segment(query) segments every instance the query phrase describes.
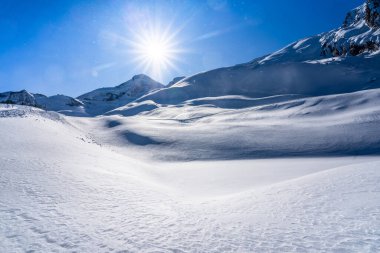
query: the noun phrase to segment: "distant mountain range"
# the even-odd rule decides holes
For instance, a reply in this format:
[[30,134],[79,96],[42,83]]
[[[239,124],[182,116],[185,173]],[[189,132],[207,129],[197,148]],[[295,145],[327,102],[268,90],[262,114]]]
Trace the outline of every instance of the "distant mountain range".
[[49,97],[39,94],[34,94],[24,90],[16,92],[10,92],[0,93],[0,102],[4,103],[26,105],[33,106],[52,111],[56,111],[67,115],[78,116],[94,116],[103,114],[118,107],[123,106],[152,91],[163,88],[165,86],[145,75],[141,74],[142,75],[136,75],[130,80],[115,87],[103,88],[97,89],[82,95],[77,98],[73,98],[65,95],[57,95]]
[[154,109],[163,105],[170,105],[200,103],[212,104],[218,106],[222,101],[216,97],[227,96],[235,96],[231,99],[223,100],[226,107],[232,100],[235,106],[240,104],[243,108],[248,100],[275,96],[284,99],[291,97],[305,97],[352,92],[380,87],[380,0],[368,0],[363,4],[348,13],[341,27],[328,32],[294,42],[280,50],[268,55],[253,60],[247,63],[225,68],[221,68],[201,73],[188,77],[177,77],[166,86],[145,75],[136,75],[130,80],[115,87],[97,89],[82,95],[77,98],[61,95],[49,97],[39,94],[33,94],[26,91],[0,93],[0,102],[28,105],[59,112],[67,115],[82,116],[93,116],[105,114],[121,114],[127,116]]

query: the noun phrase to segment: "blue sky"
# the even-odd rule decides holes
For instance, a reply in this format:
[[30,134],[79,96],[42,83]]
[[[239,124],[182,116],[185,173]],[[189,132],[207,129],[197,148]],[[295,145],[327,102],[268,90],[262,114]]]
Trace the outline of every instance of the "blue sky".
[[316,1],[294,0],[281,1],[277,0],[247,0],[241,1],[213,0],[205,1],[189,0],[131,1],[107,0],[99,1],[63,0],[59,1],[41,0],[26,1],[22,0],[0,0],[0,91],[17,90],[26,89],[30,91],[52,95],[59,93],[75,96],[96,88],[117,85],[140,73],[154,75],[150,69],[145,68],[136,59],[132,42],[146,31],[147,24],[153,24],[157,33],[164,33],[170,36],[176,50],[175,59],[171,62],[175,67],[168,67],[162,70],[160,76],[153,76],[165,84],[175,76],[190,75],[215,68],[246,62],[280,48],[298,39],[333,29],[341,25],[347,11],[363,3],[365,0],[320,0]]

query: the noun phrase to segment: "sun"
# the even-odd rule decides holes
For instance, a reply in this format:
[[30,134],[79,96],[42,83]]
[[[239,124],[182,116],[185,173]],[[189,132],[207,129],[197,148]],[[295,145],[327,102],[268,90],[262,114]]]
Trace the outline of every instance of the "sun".
[[135,32],[135,37],[131,44],[135,62],[137,62],[137,68],[140,69],[153,78],[159,81],[163,81],[163,76],[171,69],[178,70],[176,63],[178,60],[178,56],[181,51],[178,47],[178,43],[175,39],[175,32],[170,32],[170,29],[161,29],[157,27],[145,29],[147,28]]
[[170,50],[169,46],[165,41],[157,40],[153,40],[151,41],[146,41],[146,42],[142,44],[142,52],[141,52],[148,62],[149,61],[153,62],[156,64],[163,64],[170,59]]

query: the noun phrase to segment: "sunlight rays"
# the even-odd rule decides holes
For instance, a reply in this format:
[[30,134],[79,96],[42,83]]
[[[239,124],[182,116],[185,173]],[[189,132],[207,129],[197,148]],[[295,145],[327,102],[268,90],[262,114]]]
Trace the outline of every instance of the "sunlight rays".
[[175,33],[171,33],[169,28],[163,29],[158,26],[150,26],[148,29],[144,28],[137,32],[135,38],[129,43],[132,49],[131,52],[134,57],[133,61],[137,63],[139,68],[153,77],[159,80],[163,79],[164,72],[170,69],[177,69],[175,64],[178,60],[178,56],[181,52],[174,38]]

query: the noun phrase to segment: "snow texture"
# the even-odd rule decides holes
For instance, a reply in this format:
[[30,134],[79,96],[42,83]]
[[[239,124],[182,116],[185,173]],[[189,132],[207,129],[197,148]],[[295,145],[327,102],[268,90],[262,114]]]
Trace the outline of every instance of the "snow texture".
[[0,252],[261,252],[380,252],[380,71],[378,14],[379,0],[368,0],[365,4],[350,12],[342,26],[335,30],[295,42],[274,53],[237,66],[213,70],[185,78],[180,77],[165,86],[144,75],[138,75],[118,86],[98,89],[76,98],[60,95],[50,97],[25,91],[0,93]]
[[[0,154],[0,252],[267,252],[379,252],[380,223],[378,218],[380,214],[380,157],[317,158],[225,161],[213,162],[167,163],[154,162],[148,159],[136,161],[95,140],[85,129],[90,119],[69,118],[58,120],[42,110],[13,105],[12,109],[2,107],[1,111],[14,111],[0,117],[2,147]],[[115,124],[108,127],[119,127]]]

